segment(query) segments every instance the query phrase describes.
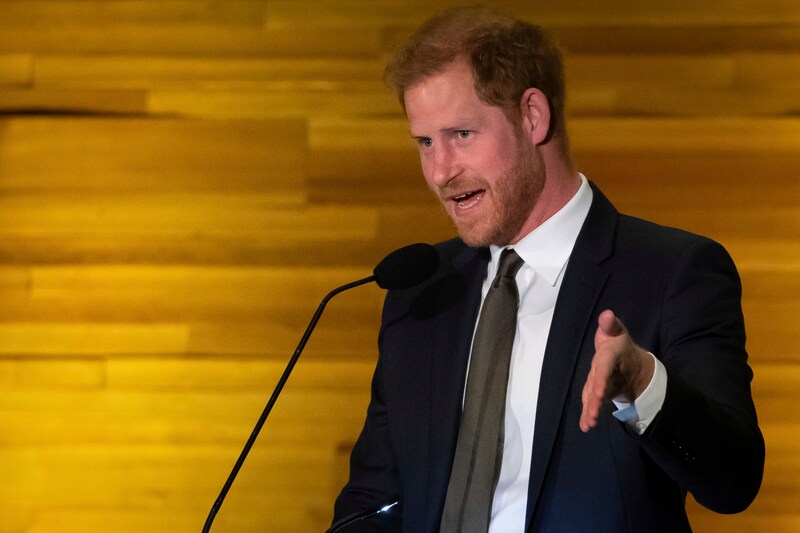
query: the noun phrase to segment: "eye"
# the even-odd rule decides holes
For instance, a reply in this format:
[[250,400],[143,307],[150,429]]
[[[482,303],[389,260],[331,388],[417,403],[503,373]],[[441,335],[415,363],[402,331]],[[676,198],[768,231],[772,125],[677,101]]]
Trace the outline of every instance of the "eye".
[[419,137],[418,139],[417,137],[417,142],[420,146],[421,147],[428,148],[432,146],[432,139],[427,137]]
[[462,139],[464,139],[468,138],[471,134],[472,133],[468,130],[459,130],[457,133],[458,137]]

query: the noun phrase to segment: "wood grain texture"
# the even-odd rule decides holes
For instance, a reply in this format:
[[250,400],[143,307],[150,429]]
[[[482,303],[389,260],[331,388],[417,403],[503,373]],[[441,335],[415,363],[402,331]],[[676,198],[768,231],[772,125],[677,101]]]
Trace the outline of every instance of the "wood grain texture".
[[[9,0],[0,3],[0,486],[4,503],[0,532],[197,532],[314,309],[330,288],[367,275],[383,254],[410,242],[443,240],[453,235],[452,226],[425,188],[401,108],[380,80],[385,56],[424,19],[457,0],[166,0]],[[755,400],[768,446],[763,490],[750,509],[736,516],[713,515],[688,498],[692,524],[697,533],[800,532],[800,333],[800,80],[800,4],[793,0],[614,2],[499,0],[492,6],[547,26],[566,51],[569,132],[578,168],[603,189],[621,211],[706,234],[725,244],[741,270]],[[302,533],[326,529],[333,500],[347,474],[347,458],[364,418],[375,357],[382,291],[364,286],[333,300],[217,519],[214,531]]]

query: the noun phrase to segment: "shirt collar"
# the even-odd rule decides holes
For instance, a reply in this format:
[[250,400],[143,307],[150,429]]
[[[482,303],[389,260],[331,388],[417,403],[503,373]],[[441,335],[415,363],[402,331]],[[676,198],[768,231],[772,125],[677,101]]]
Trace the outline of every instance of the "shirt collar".
[[[591,206],[593,193],[584,175],[580,174],[581,184],[573,197],[561,209],[519,241],[513,247],[520,257],[525,261],[525,265],[529,267],[552,286],[555,286],[559,277],[563,271]],[[492,245],[490,248],[492,257],[490,270],[496,270],[500,252],[505,248]]]

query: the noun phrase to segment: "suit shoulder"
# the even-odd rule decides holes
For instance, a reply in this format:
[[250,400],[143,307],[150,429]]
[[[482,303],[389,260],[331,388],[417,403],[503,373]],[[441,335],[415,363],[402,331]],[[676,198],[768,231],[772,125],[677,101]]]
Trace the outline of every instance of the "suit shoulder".
[[439,254],[443,264],[451,263],[464,254],[470,255],[476,253],[481,254],[480,250],[472,248],[467,245],[459,238],[454,238],[434,244],[434,247]]
[[687,250],[702,250],[706,253],[719,254],[729,257],[727,252],[721,244],[711,238],[685,230],[659,224],[628,215],[620,214],[617,228],[616,243],[617,251],[623,253],[628,252],[640,254],[647,254],[666,259],[675,258]]

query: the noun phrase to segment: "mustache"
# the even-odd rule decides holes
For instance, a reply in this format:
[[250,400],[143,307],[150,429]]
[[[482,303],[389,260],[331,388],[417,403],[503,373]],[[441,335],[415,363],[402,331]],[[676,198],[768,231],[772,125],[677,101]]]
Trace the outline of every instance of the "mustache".
[[456,178],[456,179],[449,181],[443,185],[434,187],[434,192],[442,199],[447,199],[470,192],[480,190],[485,190],[489,188],[488,183],[484,180],[480,178]]

